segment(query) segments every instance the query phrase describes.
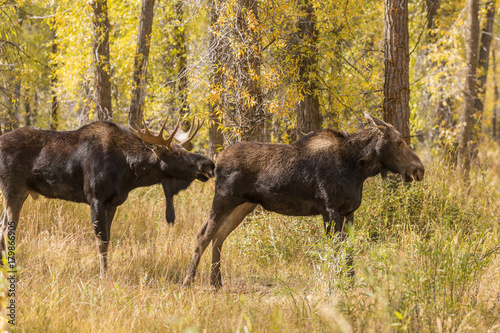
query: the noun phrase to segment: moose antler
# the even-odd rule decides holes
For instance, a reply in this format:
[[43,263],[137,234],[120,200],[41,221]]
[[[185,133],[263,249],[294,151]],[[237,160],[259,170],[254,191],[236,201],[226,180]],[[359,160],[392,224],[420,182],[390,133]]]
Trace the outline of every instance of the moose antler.
[[181,117],[179,117],[178,121],[176,126],[169,136],[166,140],[163,136],[163,132],[165,128],[168,118],[167,116],[157,136],[152,134],[143,119],[144,130],[136,129],[130,127],[133,132],[142,140],[147,143],[151,144],[160,145],[165,145],[170,151],[172,141],[175,137],[176,133],[180,127],[180,123]]
[[197,125],[195,126],[196,119],[193,118],[193,120],[190,128],[188,132],[184,132],[180,127],[175,137],[176,140],[179,141],[180,145],[189,150],[190,145],[190,141],[192,140],[199,130],[204,123],[204,120],[200,122],[201,121],[197,120]]

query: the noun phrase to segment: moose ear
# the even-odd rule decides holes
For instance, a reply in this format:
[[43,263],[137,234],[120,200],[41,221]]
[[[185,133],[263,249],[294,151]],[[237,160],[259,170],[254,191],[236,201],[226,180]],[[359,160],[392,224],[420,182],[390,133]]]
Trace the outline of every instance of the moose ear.
[[388,128],[387,123],[371,115],[367,112],[365,110],[364,115],[366,119],[367,119],[368,123],[371,127],[377,128],[382,131],[384,131]]

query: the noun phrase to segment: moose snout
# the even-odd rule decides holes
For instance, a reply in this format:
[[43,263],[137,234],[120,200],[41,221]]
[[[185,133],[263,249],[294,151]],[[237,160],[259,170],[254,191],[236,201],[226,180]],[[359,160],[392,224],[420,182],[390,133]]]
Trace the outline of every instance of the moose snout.
[[215,176],[215,164],[212,162],[211,162],[207,164],[205,168],[205,172],[209,178],[211,178]]
[[213,161],[205,161],[200,167],[200,172],[198,178],[198,179],[202,181],[206,181],[211,178],[215,176],[215,165]]
[[424,168],[419,168],[414,171],[413,176],[414,181],[421,181],[423,180],[425,171]]
[[404,182],[411,182],[415,181],[418,182],[423,180],[425,172],[425,168],[421,162],[416,164],[412,164],[411,166],[407,167],[403,173],[401,173]]
[[423,164],[421,163],[419,163],[414,169],[412,173],[412,177],[414,181],[418,181],[418,182],[423,180],[425,172],[425,168]]

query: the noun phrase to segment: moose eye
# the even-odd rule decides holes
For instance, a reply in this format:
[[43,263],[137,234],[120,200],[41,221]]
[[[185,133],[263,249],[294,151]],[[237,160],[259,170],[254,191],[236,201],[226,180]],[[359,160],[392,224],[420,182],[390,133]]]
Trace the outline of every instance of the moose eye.
[[400,147],[403,143],[402,139],[401,141],[400,139],[396,144],[397,147]]

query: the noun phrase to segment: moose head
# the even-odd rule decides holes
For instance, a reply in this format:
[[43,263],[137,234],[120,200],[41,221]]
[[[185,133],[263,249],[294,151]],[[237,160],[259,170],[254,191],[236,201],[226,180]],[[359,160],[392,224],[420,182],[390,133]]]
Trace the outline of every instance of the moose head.
[[370,126],[377,131],[380,132],[380,137],[376,146],[380,161],[384,169],[382,172],[387,170],[401,175],[404,182],[419,181],[423,179],[425,170],[423,164],[419,158],[409,147],[405,141],[401,133],[395,129],[393,125],[387,123],[365,112],[364,114]]
[[[173,202],[173,196],[190,185],[193,180],[197,179],[204,182],[213,177],[215,165],[211,160],[202,155],[191,153],[188,150],[192,149],[191,141],[204,123],[193,119],[191,126],[188,132],[183,132],[180,126],[181,118],[180,116],[175,127],[166,139],[163,135],[168,118],[167,116],[157,136],[150,131],[143,120],[143,130],[131,129],[154,153],[157,159],[158,166],[164,176],[161,182],[163,187],[166,199],[166,221],[173,224],[175,220],[175,212]],[[179,142],[175,143],[174,138]]]

